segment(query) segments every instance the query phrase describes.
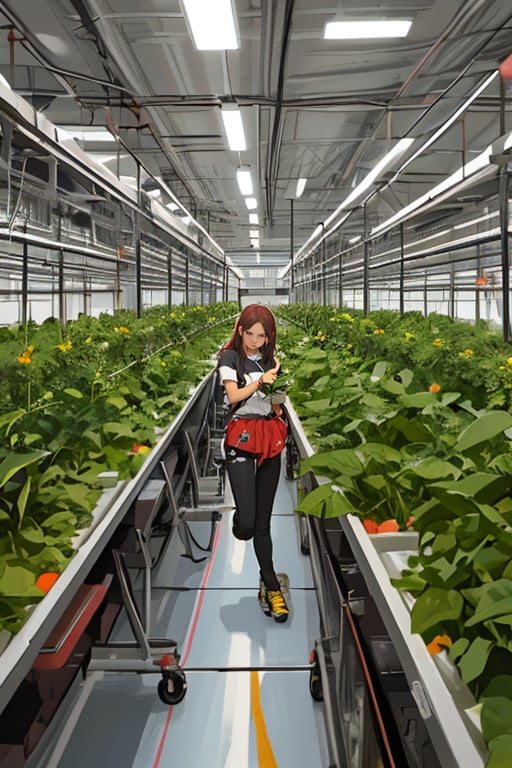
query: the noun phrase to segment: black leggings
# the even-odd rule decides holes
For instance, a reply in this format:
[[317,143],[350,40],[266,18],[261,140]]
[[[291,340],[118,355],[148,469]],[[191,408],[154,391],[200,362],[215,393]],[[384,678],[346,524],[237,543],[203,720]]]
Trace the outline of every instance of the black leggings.
[[270,530],[270,525],[273,503],[280,475],[281,455],[264,460],[259,467],[255,455],[226,446],[227,471],[236,507],[233,522],[233,532],[236,538],[243,540],[253,539],[253,544],[261,575],[267,589],[275,590],[280,588],[273,566],[273,548]]

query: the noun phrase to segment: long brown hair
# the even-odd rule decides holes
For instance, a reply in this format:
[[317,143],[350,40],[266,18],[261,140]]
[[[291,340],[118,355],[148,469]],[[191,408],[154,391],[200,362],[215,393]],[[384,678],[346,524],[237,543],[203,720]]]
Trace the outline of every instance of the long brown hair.
[[264,306],[257,304],[252,304],[245,307],[238,318],[232,335],[228,342],[224,345],[223,349],[233,349],[238,352],[241,358],[245,357],[240,329],[244,330],[248,330],[254,325],[259,322],[263,326],[266,336],[266,341],[261,349],[262,363],[266,365],[272,362],[274,357],[276,338],[276,326],[274,317],[271,311]]

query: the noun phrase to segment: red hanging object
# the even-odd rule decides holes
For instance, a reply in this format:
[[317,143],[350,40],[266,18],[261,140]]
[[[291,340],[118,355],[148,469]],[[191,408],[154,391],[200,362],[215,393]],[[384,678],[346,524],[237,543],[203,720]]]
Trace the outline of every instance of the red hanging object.
[[504,81],[512,80],[512,53],[499,65],[499,71],[501,76]]

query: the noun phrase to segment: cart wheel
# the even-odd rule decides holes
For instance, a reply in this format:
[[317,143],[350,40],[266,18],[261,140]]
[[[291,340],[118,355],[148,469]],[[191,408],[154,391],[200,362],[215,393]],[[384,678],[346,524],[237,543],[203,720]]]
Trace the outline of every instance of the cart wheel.
[[324,700],[323,694],[322,683],[319,668],[316,663],[315,666],[311,669],[310,673],[309,682],[309,687],[310,693],[314,701],[321,702]]
[[171,672],[163,679],[158,682],[158,694],[161,701],[166,704],[171,705],[177,704],[183,700],[187,690],[187,685],[185,675],[177,672]]

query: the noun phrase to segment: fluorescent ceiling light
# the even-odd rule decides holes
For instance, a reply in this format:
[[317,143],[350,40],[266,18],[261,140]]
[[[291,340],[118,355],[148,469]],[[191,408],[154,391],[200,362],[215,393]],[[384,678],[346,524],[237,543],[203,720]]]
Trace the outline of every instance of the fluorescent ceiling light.
[[326,24],[324,31],[324,39],[364,39],[387,38],[395,38],[406,37],[412,24],[411,20],[369,20],[367,21],[333,21]]
[[170,202],[166,204],[166,207],[172,212],[173,212],[179,209],[179,207],[176,203],[172,202]]
[[198,50],[231,50],[240,48],[235,16],[231,0],[182,0],[182,4],[186,17],[189,29],[195,45]]
[[291,180],[289,181],[285,191],[284,197],[289,200],[293,200],[297,199],[301,197],[304,191],[307,182],[307,178],[303,177],[299,177],[301,178]]
[[129,156],[126,154],[121,155],[117,153],[113,154],[93,152],[89,152],[90,157],[95,161],[101,164],[107,164],[115,160],[117,161],[125,158]]
[[238,168],[236,172],[238,185],[242,195],[247,196],[253,194],[253,184],[251,174],[251,170],[249,166],[243,166]]
[[259,230],[257,229],[250,229],[249,232],[249,237],[252,238],[259,238]]
[[221,113],[230,150],[239,151],[245,151],[247,147],[244,132],[242,119],[240,110],[235,105],[224,105],[221,110]]
[[86,126],[70,126],[72,125],[59,127],[59,131],[63,131],[71,137],[86,142],[116,142],[116,137],[107,129],[102,127]]
[[489,145],[485,150],[441,182],[397,212],[388,219],[375,227],[371,230],[371,234],[374,235],[406,218],[412,213],[423,205],[431,201],[460,183],[469,180],[471,176],[480,172],[490,164],[490,157],[492,153],[492,145]]
[[257,213],[250,213],[249,216],[249,223],[252,225],[259,225],[259,217]]
[[[395,161],[404,154],[414,141],[414,139],[406,138],[399,141],[372,169],[361,182],[327,219],[322,225],[318,225],[305,243],[299,249],[296,254],[296,258],[305,258],[319,243],[338,229],[350,215],[350,210],[343,215],[341,214],[352,206],[365,193],[384,171],[388,169]],[[316,241],[318,237],[322,239]]]
[[478,96],[489,86],[499,73],[496,69],[487,77],[475,91],[442,125],[427,141],[422,144],[419,148],[398,170],[389,183],[390,186],[398,177],[407,167],[411,163],[444,134],[448,129],[469,107]]
[[250,238],[250,242],[253,247],[259,249],[260,246],[260,242],[259,238]]
[[247,207],[248,210],[253,210],[257,208],[257,201],[255,197],[246,197],[245,199],[245,203]]
[[307,178],[302,178],[302,177],[297,180],[295,195],[296,198],[300,198],[302,195],[304,191],[307,182]]

